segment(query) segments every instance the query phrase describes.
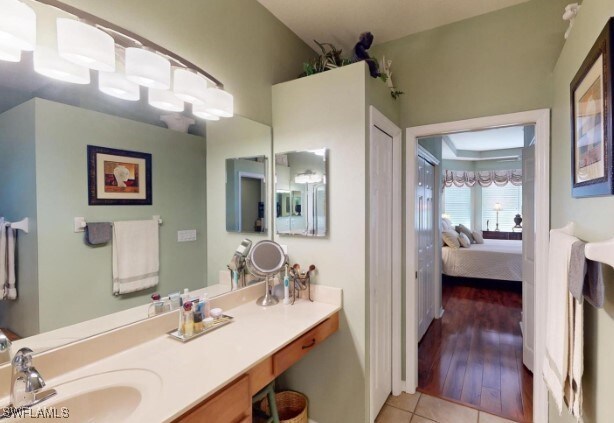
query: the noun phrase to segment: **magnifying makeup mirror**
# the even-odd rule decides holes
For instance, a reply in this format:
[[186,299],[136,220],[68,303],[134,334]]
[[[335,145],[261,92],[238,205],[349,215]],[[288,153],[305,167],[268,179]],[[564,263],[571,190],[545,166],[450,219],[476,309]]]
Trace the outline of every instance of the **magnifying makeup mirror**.
[[251,249],[246,261],[247,266],[250,272],[258,276],[266,278],[266,290],[265,295],[257,300],[257,304],[263,306],[270,306],[278,303],[278,298],[272,294],[271,277],[280,272],[287,263],[287,257],[280,245],[273,241],[268,240],[264,240],[259,242]]

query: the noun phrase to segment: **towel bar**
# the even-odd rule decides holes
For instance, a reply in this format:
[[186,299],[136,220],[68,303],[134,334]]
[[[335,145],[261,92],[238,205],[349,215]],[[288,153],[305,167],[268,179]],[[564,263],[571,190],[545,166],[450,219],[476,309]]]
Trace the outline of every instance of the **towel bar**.
[[[85,218],[83,217],[75,217],[74,220],[74,232],[76,233],[80,232],[84,232],[86,227],[87,227],[87,222]],[[157,220],[160,225],[164,224],[163,223],[163,222],[159,215],[156,215],[152,216],[152,220]]]
[[13,229],[20,230],[26,233],[29,233],[29,218],[25,218],[20,221],[11,223],[6,223],[6,227],[10,227]]
[[600,242],[595,242],[587,243],[585,247],[585,257],[591,260],[600,262],[608,265],[614,267],[614,238],[606,241]]
[[[590,260],[603,263],[608,265],[614,267],[614,238],[609,240],[598,242],[587,242],[585,248],[585,257]],[[571,235],[573,235],[575,231],[575,222],[570,222],[562,229]]]

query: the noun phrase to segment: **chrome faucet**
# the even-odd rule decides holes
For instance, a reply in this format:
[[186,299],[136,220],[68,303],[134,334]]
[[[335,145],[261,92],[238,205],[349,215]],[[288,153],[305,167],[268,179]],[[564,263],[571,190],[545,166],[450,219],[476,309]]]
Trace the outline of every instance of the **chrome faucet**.
[[0,330],[0,364],[6,363],[10,361],[11,342],[7,336]]
[[21,348],[15,355],[12,361],[12,374],[10,390],[10,407],[16,408],[33,406],[47,399],[56,394],[54,389],[42,391],[45,386],[44,380],[40,374],[32,364],[32,350],[28,348]]

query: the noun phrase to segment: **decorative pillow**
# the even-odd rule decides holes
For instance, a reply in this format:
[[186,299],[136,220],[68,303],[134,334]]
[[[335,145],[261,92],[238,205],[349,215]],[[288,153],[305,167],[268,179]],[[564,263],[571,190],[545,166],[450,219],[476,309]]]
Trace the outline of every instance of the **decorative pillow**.
[[454,226],[453,226],[451,221],[447,218],[442,218],[441,222],[442,220],[443,231],[447,231],[454,230]]
[[445,244],[450,247],[456,249],[460,248],[459,234],[455,231],[445,231],[442,233],[442,237]]
[[462,233],[466,235],[470,242],[471,243],[476,243],[472,234],[471,230],[469,229],[465,226],[461,224],[457,226],[456,225],[455,229],[459,234]]
[[473,231],[472,234],[476,244],[484,244],[484,241],[483,236],[481,231]]
[[468,248],[471,246],[471,242],[470,241],[466,234],[461,232],[459,235],[459,238],[460,246],[464,248]]

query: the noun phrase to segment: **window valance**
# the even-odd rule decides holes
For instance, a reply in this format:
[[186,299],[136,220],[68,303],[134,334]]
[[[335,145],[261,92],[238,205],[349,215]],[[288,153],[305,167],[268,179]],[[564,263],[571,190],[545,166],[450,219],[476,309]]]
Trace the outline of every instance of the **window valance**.
[[504,186],[510,183],[513,185],[518,186],[522,185],[522,169],[514,169],[512,170],[473,171],[458,171],[446,170],[444,177],[444,187],[449,187],[453,186],[460,187],[472,187],[477,184],[482,187],[487,187],[493,184],[497,186]]

